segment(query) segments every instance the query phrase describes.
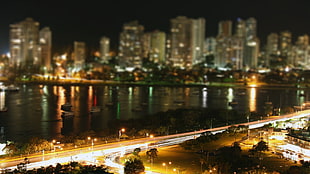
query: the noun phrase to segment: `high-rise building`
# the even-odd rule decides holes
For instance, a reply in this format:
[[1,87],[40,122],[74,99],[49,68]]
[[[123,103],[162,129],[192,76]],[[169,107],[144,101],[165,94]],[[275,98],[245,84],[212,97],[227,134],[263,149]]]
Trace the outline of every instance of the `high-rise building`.
[[267,36],[266,53],[266,59],[265,64],[268,68],[270,66],[270,62],[271,60],[275,60],[279,55],[279,49],[278,34],[276,33],[271,33]]
[[165,64],[170,65],[171,63],[170,61],[172,53],[171,54],[172,49],[170,48],[172,48],[171,41],[171,34],[169,33],[167,34],[166,35],[166,45],[165,43],[166,47],[165,45],[166,50],[165,59]]
[[246,70],[250,68],[257,68],[258,59],[259,51],[259,43],[260,45],[259,39],[258,39],[256,34],[257,32],[257,24],[256,19],[252,18],[250,18],[246,20],[245,25],[246,23],[245,33],[244,50],[243,63]]
[[216,39],[217,41],[216,47],[215,58],[214,62],[216,67],[223,68],[228,68],[236,70],[241,69],[242,69],[242,64],[243,58],[242,60],[243,54],[243,40],[239,38],[232,36],[228,36],[230,37],[219,37]]
[[149,32],[145,33],[144,33],[142,37],[142,57],[144,58],[148,58],[150,57],[151,45],[151,33]]
[[49,72],[52,70],[51,62],[52,52],[52,35],[51,31],[49,27],[44,27],[46,28],[41,29],[39,33],[40,39],[39,41],[40,45],[40,57],[41,63],[43,70],[44,73]]
[[192,45],[192,65],[200,63],[204,61],[204,55],[205,33],[205,19],[203,18],[200,18],[192,20]]
[[232,21],[228,20],[226,21],[220,21],[218,27],[218,37],[227,37],[232,35]]
[[240,18],[237,18],[237,20],[235,30],[235,36],[239,38],[244,38],[246,33],[246,26],[245,21]]
[[238,33],[233,36],[232,33],[232,22],[230,21],[220,21],[219,23],[218,34],[216,38],[216,45],[215,58],[214,62],[216,67],[223,68],[237,69],[241,69],[242,68],[243,58],[243,35],[240,30]]
[[284,31],[280,33],[279,40],[279,45],[280,55],[283,60],[288,61],[288,60],[292,45],[292,36],[291,32],[287,31]]
[[10,27],[10,55],[11,53],[10,65],[13,66],[23,67],[26,68],[30,66],[37,65],[40,63],[40,59],[38,53],[39,49],[39,22],[34,21],[32,18],[26,18],[25,20],[15,24],[11,24]]
[[76,72],[82,69],[83,69],[84,65],[85,65],[86,53],[86,46],[85,42],[83,42],[75,41],[74,44],[74,57],[73,55],[74,67]]
[[204,51],[205,29],[205,19],[201,18],[197,19],[191,19],[184,16],[179,16],[176,18],[171,20],[171,43],[169,43],[171,51],[169,58],[169,63],[174,66],[184,68],[191,68],[193,64],[197,63],[202,61]]
[[155,31],[150,33],[151,38],[150,45],[150,52],[149,57],[152,62],[157,63],[161,64],[165,63],[166,45],[166,34],[163,32],[159,31]]
[[296,43],[292,48],[291,55],[289,59],[288,58],[288,63],[295,66],[295,67],[299,67],[307,69],[309,69],[310,65],[310,57],[309,50],[310,52],[309,40],[309,36],[307,35],[303,35],[298,37]]
[[206,56],[207,55],[214,55],[216,50],[216,43],[217,45],[216,40],[216,38],[214,37],[207,37],[205,41],[205,48],[204,48]]
[[107,63],[109,61],[110,57],[110,39],[107,37],[102,37],[100,41],[100,57],[103,62]]
[[143,58],[147,58],[150,61],[161,64],[165,63],[166,45],[166,34],[163,32],[156,30],[155,31],[146,33],[143,36],[142,42],[143,48]]
[[128,67],[141,68],[142,66],[143,51],[142,40],[144,32],[144,27],[137,22],[139,21],[132,21],[123,25],[123,30],[120,34],[119,55],[119,60],[120,66],[125,68]]
[[191,40],[190,41],[191,25],[191,20],[184,16],[178,16],[177,18],[173,19],[171,19],[171,45],[170,43],[171,49],[171,54],[169,58],[169,62],[172,66],[179,67],[184,67],[188,63],[187,58],[188,58],[190,54],[190,49],[189,51]]

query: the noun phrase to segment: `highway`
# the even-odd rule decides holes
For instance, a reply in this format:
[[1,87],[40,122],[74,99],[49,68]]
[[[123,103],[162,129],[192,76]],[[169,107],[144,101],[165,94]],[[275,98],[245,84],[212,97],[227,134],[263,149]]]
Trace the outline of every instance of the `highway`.
[[[44,152],[37,154],[27,156],[30,162],[27,166],[27,169],[38,168],[42,166],[47,166],[52,165],[54,166],[58,163],[66,163],[72,161],[76,161],[89,163],[94,164],[103,164],[102,161],[97,161],[95,158],[105,156],[104,164],[112,169],[114,173],[123,173],[123,166],[115,162],[116,158],[132,152],[136,148],[141,148],[142,151],[152,148],[156,148],[165,146],[169,146],[179,144],[187,140],[192,139],[198,137],[203,133],[208,131],[214,134],[226,130],[228,127],[233,126],[245,125],[252,129],[264,126],[265,124],[274,123],[278,121],[284,121],[295,118],[309,117],[310,113],[310,109],[298,112],[281,116],[273,116],[263,120],[249,122],[226,126],[209,129],[202,130],[190,132],[150,138],[151,137],[129,140],[122,140],[118,142],[109,143],[103,144],[95,144],[92,146],[55,151],[56,152]],[[5,169],[16,169],[17,164],[24,162],[25,157],[18,157],[20,158],[4,159],[0,159],[0,171],[3,171]]]

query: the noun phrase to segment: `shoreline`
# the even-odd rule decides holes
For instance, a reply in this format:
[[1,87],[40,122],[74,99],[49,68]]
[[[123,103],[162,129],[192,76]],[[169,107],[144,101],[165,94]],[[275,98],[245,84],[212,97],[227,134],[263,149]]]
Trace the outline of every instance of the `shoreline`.
[[232,83],[218,82],[196,83],[176,83],[160,82],[156,83],[136,82],[122,82],[114,81],[92,80],[88,80],[82,79],[84,80],[36,80],[26,81],[18,80],[14,82],[17,84],[26,84],[47,85],[67,85],[78,86],[89,85],[102,86],[106,85],[115,86],[154,86],[175,87],[226,87],[247,88],[261,88],[265,89],[272,88],[289,88],[302,89],[309,88],[310,84],[279,84],[257,83],[250,83],[246,84],[242,83]]

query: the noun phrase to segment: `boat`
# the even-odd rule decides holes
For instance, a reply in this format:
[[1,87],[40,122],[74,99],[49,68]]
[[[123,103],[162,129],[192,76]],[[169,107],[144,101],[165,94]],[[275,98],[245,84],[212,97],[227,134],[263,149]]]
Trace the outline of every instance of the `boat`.
[[240,92],[238,92],[237,95],[246,95],[246,92],[242,91]]
[[175,100],[174,103],[177,104],[182,105],[180,104],[185,104],[185,101],[183,100]]
[[66,102],[66,103],[61,105],[61,110],[66,111],[71,111],[72,105],[70,103]]
[[227,104],[230,106],[235,106],[239,103],[238,102],[234,100],[230,102]]
[[64,119],[69,119],[74,117],[74,113],[72,112],[67,111],[63,111],[61,116],[63,120]]
[[100,112],[101,110],[102,109],[98,106],[92,106],[91,111],[90,109],[90,113]]
[[8,86],[6,86],[5,91],[10,91],[15,92],[19,91],[19,87],[16,86],[12,84]]
[[106,103],[106,106],[113,106],[115,104],[113,102],[110,102]]
[[8,86],[6,86],[1,83],[0,84],[0,88],[2,91],[15,92],[19,91],[19,87],[16,86],[12,84]]
[[200,93],[200,91],[194,91],[193,90],[192,95],[199,95]]

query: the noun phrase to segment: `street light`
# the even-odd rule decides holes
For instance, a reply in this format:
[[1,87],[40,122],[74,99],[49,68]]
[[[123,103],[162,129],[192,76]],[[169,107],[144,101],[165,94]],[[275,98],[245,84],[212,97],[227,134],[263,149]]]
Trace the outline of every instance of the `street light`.
[[167,167],[166,163],[162,163],[163,167],[165,167],[166,171],[165,173],[167,173]]
[[55,153],[56,148],[55,150],[55,146],[56,140],[54,138],[51,143],[51,151],[53,146],[53,150]]
[[93,138],[93,140],[91,137],[87,137],[88,140],[91,140],[91,144],[92,148],[91,148],[93,151],[94,142],[97,141],[97,138]]
[[119,141],[121,138],[122,132],[125,132],[125,128],[123,128],[119,130]]
[[301,111],[302,111],[306,104],[304,102],[301,106]]
[[173,171],[178,173],[179,174],[180,173],[179,169],[174,168]]
[[[168,167],[169,166],[165,163],[162,163],[162,164],[165,168],[166,169],[166,173],[167,173]],[[173,164],[171,163],[173,162],[168,162],[169,165]]]

